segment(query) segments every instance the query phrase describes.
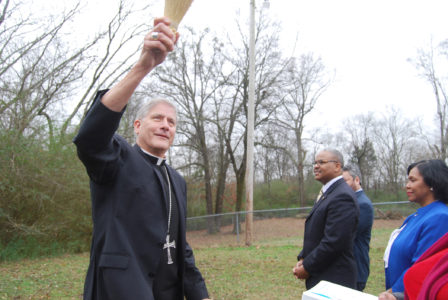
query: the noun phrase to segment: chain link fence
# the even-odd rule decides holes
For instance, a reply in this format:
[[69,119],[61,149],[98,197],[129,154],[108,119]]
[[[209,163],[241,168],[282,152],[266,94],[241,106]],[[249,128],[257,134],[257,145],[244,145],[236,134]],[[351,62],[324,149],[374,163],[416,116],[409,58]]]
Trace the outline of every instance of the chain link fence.
[[[222,226],[233,225],[235,235],[238,242],[240,238],[240,226],[236,226],[234,225],[244,223],[248,213],[253,213],[253,221],[274,218],[306,218],[312,207],[308,207],[292,208],[272,209],[248,211],[242,211],[192,217],[187,218],[187,230],[189,231],[204,230],[208,228],[209,222],[214,222],[215,226],[218,228]],[[400,219],[414,213],[419,206],[408,201],[397,201],[395,202],[390,202],[372,203],[374,207],[375,219]]]

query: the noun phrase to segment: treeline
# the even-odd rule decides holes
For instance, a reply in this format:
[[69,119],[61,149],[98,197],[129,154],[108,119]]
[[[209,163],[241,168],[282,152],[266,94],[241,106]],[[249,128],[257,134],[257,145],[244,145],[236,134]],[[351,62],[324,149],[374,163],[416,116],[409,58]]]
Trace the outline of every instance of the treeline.
[[[90,200],[88,180],[71,141],[97,90],[109,87],[126,72],[138,56],[142,39],[151,24],[134,24],[143,15],[150,16],[149,7],[139,7],[130,2],[118,1],[116,14],[104,25],[103,30],[89,37],[75,38],[78,19],[83,12],[81,2],[68,9],[36,19],[26,8],[26,1],[17,4],[7,0],[0,3],[0,244],[0,260],[54,253],[88,251],[91,233]],[[420,127],[418,120],[405,119],[399,110],[392,108],[381,114],[368,112],[346,118],[343,130],[309,127],[307,121],[320,97],[331,84],[333,75],[327,70],[322,59],[309,52],[287,57],[279,46],[280,26],[259,13],[257,25],[256,91],[255,104],[255,182],[254,209],[262,209],[310,205],[320,187],[313,179],[311,163],[318,149],[331,146],[344,152],[347,162],[357,165],[361,171],[365,189],[389,200],[402,200],[406,165],[418,159],[432,157],[446,159],[447,131],[446,115],[447,111],[446,84],[438,73],[433,55],[437,53],[446,59],[447,43],[442,43],[436,48],[418,52],[413,62],[422,78],[433,85],[437,108],[438,131]],[[174,147],[169,154],[169,162],[184,175],[188,183],[189,216],[244,210],[244,194],[246,162],[246,123],[248,95],[248,39],[241,23],[239,36],[234,34],[231,39],[208,30],[185,29],[175,51],[169,57],[141,87],[128,107],[120,126],[120,133],[130,141],[134,139],[132,126],[133,114],[138,104],[146,99],[158,96],[166,97],[177,104],[180,122]],[[208,228],[209,233],[219,231],[220,219],[209,219]]]

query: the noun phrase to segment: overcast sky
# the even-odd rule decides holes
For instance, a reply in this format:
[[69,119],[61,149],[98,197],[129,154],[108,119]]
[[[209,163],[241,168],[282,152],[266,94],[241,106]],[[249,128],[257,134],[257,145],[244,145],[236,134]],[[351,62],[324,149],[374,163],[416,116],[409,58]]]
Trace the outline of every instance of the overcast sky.
[[[423,79],[418,78],[416,68],[407,60],[416,57],[417,48],[428,48],[432,40],[434,45],[448,38],[448,0],[377,0],[373,1],[359,0],[270,0],[270,7],[266,12],[271,18],[280,20],[283,25],[282,44],[287,54],[297,34],[299,41],[299,52],[310,51],[321,57],[325,65],[336,73],[335,81],[319,101],[315,114],[310,117],[318,123],[326,122],[328,126],[339,126],[342,119],[348,116],[369,111],[385,112],[387,105],[393,105],[402,109],[406,117],[421,117],[431,125],[436,109],[432,88]],[[234,22],[235,10],[240,9],[242,18],[249,18],[250,0],[194,0],[192,6],[182,22],[189,25],[229,28],[230,23]],[[264,0],[256,0],[257,7],[261,8]]]
[[[422,117],[426,124],[432,125],[436,107],[433,93],[430,85],[418,77],[416,69],[408,60],[416,57],[418,48],[429,48],[431,40],[434,46],[443,40],[448,39],[448,0],[377,0],[373,1],[359,0],[270,0],[270,8],[265,11],[272,19],[281,21],[283,30],[280,40],[285,56],[291,53],[297,35],[299,44],[295,54],[310,52],[321,57],[326,67],[336,73],[334,82],[318,102],[315,113],[307,119],[309,126],[318,126],[339,127],[343,119],[349,116],[370,111],[383,112],[391,105],[400,108],[407,118]],[[215,32],[229,31],[235,23],[235,12],[239,9],[241,22],[249,19],[250,0],[194,0],[179,29],[182,34],[182,24],[198,28],[210,27]],[[85,15],[87,28],[92,32],[101,16],[107,20],[107,7],[112,15],[116,8],[116,0],[91,0],[86,2],[91,9],[86,11]],[[154,16],[163,15],[164,0],[149,1],[154,5]],[[62,4],[55,0],[45,0],[52,5]],[[255,0],[258,8],[262,7],[263,0]],[[448,67],[444,74],[448,75]]]

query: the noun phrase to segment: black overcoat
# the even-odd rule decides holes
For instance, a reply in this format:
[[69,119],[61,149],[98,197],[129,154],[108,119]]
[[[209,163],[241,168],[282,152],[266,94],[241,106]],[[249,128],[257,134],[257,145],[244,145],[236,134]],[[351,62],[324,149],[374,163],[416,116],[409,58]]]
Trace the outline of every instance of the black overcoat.
[[344,179],[339,179],[330,186],[320,199],[313,207],[305,222],[305,228],[303,248],[298,257],[299,260],[303,258],[303,265],[310,275],[306,282],[307,289],[310,289],[322,280],[324,280],[352,288],[356,288],[356,281],[357,273],[356,264],[353,252],[353,246],[359,215],[359,210],[353,190],[345,183]]
[[[92,207],[93,231],[90,260],[84,288],[84,299],[154,299],[152,289],[155,273],[160,262],[167,231],[167,206],[165,201],[161,173],[155,166],[146,160],[138,145],[131,146],[121,137],[115,134],[123,112],[117,113],[110,110],[103,105],[100,100],[105,91],[101,91],[90,109],[74,141],[77,147],[79,157],[85,166],[90,179]],[[206,286],[201,274],[196,267],[192,250],[186,241],[186,182],[173,168],[167,167],[175,195],[178,202],[179,216],[179,238],[177,245],[180,278],[183,290],[181,294],[185,295],[188,299],[199,299],[208,298]]]

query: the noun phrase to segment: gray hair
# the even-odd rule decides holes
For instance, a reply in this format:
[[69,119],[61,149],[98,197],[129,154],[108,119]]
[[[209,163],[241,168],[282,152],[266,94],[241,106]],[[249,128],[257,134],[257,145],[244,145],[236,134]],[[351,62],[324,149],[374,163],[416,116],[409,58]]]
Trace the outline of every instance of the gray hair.
[[140,120],[144,119],[153,108],[157,105],[162,103],[166,104],[170,106],[174,109],[176,116],[176,120],[177,118],[177,110],[175,105],[171,102],[165,99],[159,99],[153,99],[141,106],[137,112],[135,118],[135,120]]
[[354,165],[346,165],[348,166],[344,166],[342,170],[344,171],[342,172],[348,172],[353,179],[355,179],[357,176],[360,180],[361,183],[361,175],[360,171],[358,167]]
[[331,149],[325,149],[320,152],[330,152],[336,159],[341,165],[341,167],[344,167],[344,161],[343,156],[341,152],[335,149]]

